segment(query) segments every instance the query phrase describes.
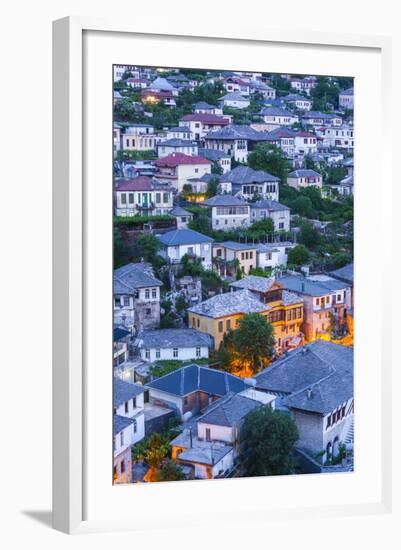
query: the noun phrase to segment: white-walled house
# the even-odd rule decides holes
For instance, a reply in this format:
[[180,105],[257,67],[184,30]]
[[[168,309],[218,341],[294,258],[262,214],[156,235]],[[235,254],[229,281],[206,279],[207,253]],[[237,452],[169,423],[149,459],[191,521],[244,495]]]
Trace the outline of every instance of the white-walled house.
[[317,152],[317,136],[310,132],[303,131],[299,131],[294,134],[294,150],[295,154],[302,155],[309,155]]
[[250,204],[232,195],[217,195],[208,199],[202,203],[203,205],[211,208],[212,212],[212,228],[216,230],[231,231],[231,230],[249,226],[250,220]]
[[272,219],[274,226],[274,231],[290,231],[290,208],[276,201],[268,199],[262,199],[252,203],[250,203],[250,223],[252,223],[268,218]]
[[225,184],[230,183],[229,192],[238,197],[249,200],[257,196],[268,199],[274,200],[278,200],[279,196],[279,178],[261,170],[256,171],[246,166],[237,166],[236,168],[222,175],[219,179],[221,189],[227,189]]
[[158,253],[163,257],[172,263],[179,263],[184,255],[200,258],[204,268],[210,270],[212,267],[212,247],[213,239],[198,232],[188,229],[176,229],[178,230],[169,231],[159,236],[162,247]]
[[117,325],[122,325],[135,332],[158,327],[160,323],[160,289],[162,282],[154,277],[152,268],[149,264],[142,262],[137,263],[131,263],[114,270],[113,284],[114,300],[114,323]]
[[219,165],[222,170],[223,174],[229,172],[231,169],[231,156],[223,151],[212,149],[202,148],[198,148],[198,154],[213,163]]
[[156,362],[160,360],[176,360],[185,361],[199,359],[207,359],[209,356],[209,349],[213,347],[213,340],[209,335],[190,328],[173,328],[169,329],[161,329],[141,332],[138,336],[137,343],[141,357],[144,361],[151,362]]
[[287,177],[287,183],[288,185],[297,189],[300,189],[308,187],[315,187],[322,188],[323,182],[321,174],[313,170],[309,169],[301,169],[290,172]]
[[179,125],[187,127],[190,131],[192,140],[201,140],[210,131],[220,129],[229,125],[230,119],[223,116],[211,114],[195,113],[191,114],[185,115],[179,119]]
[[193,218],[193,213],[190,212],[184,209],[179,206],[176,206],[168,213],[176,219],[176,228],[179,229],[186,229],[188,228],[188,224]]
[[297,245],[293,243],[289,242],[273,242],[275,243],[257,244],[257,267],[267,270],[268,269],[273,269],[278,266],[286,266],[288,259],[288,253],[290,249]]
[[349,109],[353,109],[354,107],[354,91],[353,87],[343,91],[339,93],[339,106],[343,108]]
[[289,105],[293,107],[297,110],[304,111],[310,111],[314,102],[310,98],[297,94],[289,94],[282,99]]
[[181,139],[190,141],[191,139],[191,133],[190,129],[186,126],[178,126],[176,127],[172,127],[167,130],[166,135],[166,139]]
[[273,107],[264,107],[259,114],[266,125],[268,130],[273,130],[282,126],[291,126],[299,121],[299,117],[295,113],[288,111],[284,109]]
[[145,435],[144,406],[144,388],[139,385],[126,382],[114,376],[113,387],[113,411],[114,427],[113,431],[114,435],[113,443],[114,465],[114,483],[130,483],[132,480],[132,471],[131,446],[142,440]]
[[344,149],[349,151],[353,151],[354,147],[354,126],[348,126],[344,125],[339,127],[326,127],[321,129],[317,129],[316,132],[322,139],[323,147],[327,148],[331,148]]
[[223,111],[221,107],[209,104],[209,103],[202,101],[200,101],[192,105],[193,109],[193,113],[200,114],[206,114],[223,115]]
[[170,181],[171,183],[178,192],[181,192],[185,184],[190,183],[188,180],[195,178],[200,178],[206,174],[211,174],[211,162],[203,157],[187,155],[182,153],[174,153],[165,157],[158,159],[155,164],[157,170],[155,176],[161,181]]
[[119,179],[115,180],[115,216],[134,216],[138,214],[157,215],[167,214],[173,207],[173,188],[168,184],[164,184],[147,176],[139,176],[132,179]]
[[250,100],[242,95],[238,92],[231,92],[219,98],[220,106],[227,107],[239,109],[244,109],[250,106]]
[[198,153],[198,143],[190,140],[186,140],[177,138],[162,140],[158,142],[157,147],[156,145],[158,157],[162,158],[175,153],[182,153],[188,155],[192,155],[196,156]]

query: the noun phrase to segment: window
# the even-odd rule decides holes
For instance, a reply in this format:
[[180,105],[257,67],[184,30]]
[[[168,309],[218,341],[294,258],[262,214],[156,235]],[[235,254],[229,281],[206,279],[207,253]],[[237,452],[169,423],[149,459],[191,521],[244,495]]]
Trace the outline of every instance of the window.
[[134,419],[133,424],[133,432],[134,434],[137,433],[137,421],[138,420]]
[[115,307],[120,307],[121,305],[121,297],[115,297]]
[[210,442],[211,440],[211,430],[210,428],[206,428],[205,433],[206,431],[206,441]]
[[145,299],[149,299],[150,297],[150,289],[145,289]]
[[199,329],[200,325],[200,320],[201,319],[197,318],[197,326]]
[[121,202],[122,204],[126,204],[127,200],[126,194],[125,193],[121,193]]
[[231,321],[229,318],[226,322],[226,330],[229,331],[231,330]]
[[223,321],[219,321],[218,324],[218,332],[221,333],[223,332]]
[[146,315],[151,315],[151,309],[149,308],[148,307],[145,311]]
[[120,446],[123,446],[124,444],[124,432],[122,432],[124,431],[120,432]]
[[168,203],[169,201],[169,193],[163,193],[163,201],[164,203]]
[[196,347],[196,356],[198,359],[201,355],[201,349],[198,345],[198,347]]
[[134,193],[129,193],[128,196],[128,200],[129,204],[133,204],[134,202]]
[[124,408],[126,415],[129,411],[129,403],[126,401],[124,404]]
[[121,462],[120,470],[121,468],[121,473],[125,473],[125,462],[123,459]]
[[156,199],[155,199],[157,204],[159,204],[161,201],[161,193],[156,193]]
[[328,429],[331,425],[332,415],[330,414],[327,419],[326,429]]
[[148,359],[149,361],[150,357],[150,349],[146,349],[145,351],[145,355],[146,359]]
[[173,348],[173,356],[174,358],[178,358],[178,348]]
[[152,299],[156,299],[157,295],[157,291],[154,287],[152,290]]
[[132,404],[134,409],[136,408],[136,398],[133,398],[132,400]]
[[156,358],[159,359],[160,359],[161,355],[161,351],[160,349],[156,349]]
[[124,296],[122,297],[123,301],[123,306],[128,307],[130,305],[130,301],[129,296]]

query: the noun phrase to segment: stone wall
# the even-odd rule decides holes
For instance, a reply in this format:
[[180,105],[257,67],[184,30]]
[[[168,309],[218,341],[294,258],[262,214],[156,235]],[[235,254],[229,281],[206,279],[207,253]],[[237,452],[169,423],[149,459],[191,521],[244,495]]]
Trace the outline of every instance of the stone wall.
[[[132,466],[131,449],[130,447],[114,458],[114,484],[127,484],[132,482]],[[124,462],[125,467],[123,473],[122,468],[122,462]]]

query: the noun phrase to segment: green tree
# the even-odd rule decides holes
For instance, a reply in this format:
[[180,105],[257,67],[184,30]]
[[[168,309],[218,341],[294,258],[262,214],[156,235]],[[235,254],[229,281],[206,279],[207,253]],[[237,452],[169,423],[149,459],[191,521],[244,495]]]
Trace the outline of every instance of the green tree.
[[179,481],[185,479],[182,469],[172,460],[168,458],[163,464],[156,472],[155,481],[163,482],[164,481]]
[[246,235],[250,238],[260,239],[274,232],[274,221],[270,218],[264,218],[253,223],[251,227],[246,231]]
[[255,148],[248,156],[248,165],[255,170],[263,170],[279,178],[282,183],[286,183],[288,174],[291,168],[290,164],[281,149],[275,145],[267,143],[259,143]]
[[218,178],[211,178],[208,183],[207,190],[206,194],[208,198],[213,197],[218,194],[218,188],[219,182]]
[[152,262],[157,253],[161,246],[159,239],[155,236],[151,234],[147,233],[143,233],[138,236],[137,242],[140,252],[140,256],[144,258],[144,260],[148,262]]
[[273,354],[275,342],[274,335],[274,329],[270,322],[267,321],[265,317],[257,313],[251,313],[246,315],[239,321],[239,325],[233,334],[233,341],[234,347],[240,355],[245,365],[254,373],[259,372],[263,367],[267,365]]
[[301,225],[301,229],[299,237],[299,242],[309,248],[313,248],[319,245],[321,241],[321,236],[319,232],[311,223],[304,221]]
[[147,441],[147,445],[146,450],[144,453],[144,458],[151,468],[159,468],[162,461],[166,456],[169,450],[169,442],[167,438],[163,435],[159,433],[153,432],[149,437]]
[[114,227],[113,232],[113,241],[114,247],[113,254],[114,264],[114,268],[117,268],[128,263],[131,259],[131,254],[130,249],[125,240],[123,239],[121,231],[118,227]]
[[310,254],[307,248],[303,245],[298,245],[293,248],[289,250],[288,257],[288,265],[299,266],[307,264],[310,258]]
[[316,214],[315,210],[314,210],[312,202],[310,198],[306,196],[300,196],[294,200],[292,204],[292,209],[295,214],[309,218],[313,218]]
[[267,406],[261,406],[248,414],[245,418],[239,435],[239,453],[238,457],[239,463],[246,476],[260,476],[283,475],[291,473],[293,466],[292,450],[298,438],[298,431],[295,423],[289,415],[283,412],[273,410]]

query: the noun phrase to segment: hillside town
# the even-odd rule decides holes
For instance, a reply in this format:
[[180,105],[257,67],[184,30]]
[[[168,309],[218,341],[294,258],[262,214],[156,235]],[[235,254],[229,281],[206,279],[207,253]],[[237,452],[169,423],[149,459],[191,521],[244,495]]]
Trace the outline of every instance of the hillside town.
[[115,484],[272,475],[353,472],[354,414],[353,375],[354,306],[353,263],[353,201],[354,99],[352,78],[114,65],[113,106],[114,317],[113,348],[114,400],[113,479]]

